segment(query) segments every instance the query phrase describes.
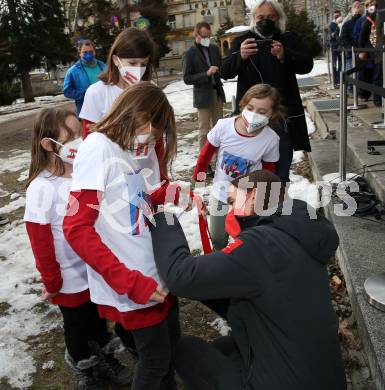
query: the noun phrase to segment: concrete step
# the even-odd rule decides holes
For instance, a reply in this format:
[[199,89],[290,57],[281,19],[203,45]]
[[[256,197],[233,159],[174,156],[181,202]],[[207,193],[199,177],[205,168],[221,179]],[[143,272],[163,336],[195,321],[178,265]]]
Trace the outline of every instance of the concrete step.
[[[385,312],[380,311],[367,303],[363,287],[366,278],[385,271],[385,223],[369,219],[337,216],[334,211],[335,204],[331,203],[324,209],[328,217],[334,224],[340,237],[340,244],[337,255],[340,265],[345,277],[353,310],[367,357],[373,380],[378,390],[385,390]],[[315,139],[311,141],[312,151],[310,158],[316,180],[321,180],[325,174],[338,171],[339,161],[339,150],[338,133],[339,113],[323,113],[319,115],[312,115],[311,108],[309,111],[313,118],[318,129],[335,129],[337,133],[337,139]],[[368,139],[377,139],[384,136],[374,131],[362,120],[361,126],[357,126],[357,122],[354,117],[350,117],[348,133],[348,154],[347,169],[349,173],[365,164],[368,165],[385,161],[385,148],[382,156],[369,156],[366,151],[366,143]],[[365,175],[370,181],[372,186],[381,199],[385,200],[385,173],[373,172]],[[377,167],[385,170],[385,164]]]

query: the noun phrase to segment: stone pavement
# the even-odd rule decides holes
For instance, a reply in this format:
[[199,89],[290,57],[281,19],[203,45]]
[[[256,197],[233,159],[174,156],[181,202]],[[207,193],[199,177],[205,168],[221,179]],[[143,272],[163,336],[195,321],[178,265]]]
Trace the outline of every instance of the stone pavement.
[[[379,273],[385,272],[385,220],[379,221],[372,218],[342,217],[335,214],[335,203],[331,202],[325,209],[326,214],[333,221],[340,237],[340,246],[338,252],[338,259],[345,278],[355,318],[356,318],[361,339],[363,343],[371,373],[376,389],[385,390],[385,313],[371,306],[367,301],[363,287],[366,278]],[[367,153],[367,140],[385,140],[385,130],[372,130],[370,122],[381,120],[381,110],[369,102],[367,109],[351,111],[348,118],[348,131],[347,172],[360,172],[369,182],[373,190],[381,201],[385,202],[385,147],[378,147],[379,155],[371,155]],[[313,95],[309,94],[306,103],[308,111],[315,123],[318,131],[311,141],[312,149],[310,156],[314,175],[320,182],[325,174],[338,172],[339,160],[339,112],[316,112],[314,105],[314,99],[323,98],[338,97],[339,91],[329,89],[325,77],[319,77],[320,85],[318,92]]]

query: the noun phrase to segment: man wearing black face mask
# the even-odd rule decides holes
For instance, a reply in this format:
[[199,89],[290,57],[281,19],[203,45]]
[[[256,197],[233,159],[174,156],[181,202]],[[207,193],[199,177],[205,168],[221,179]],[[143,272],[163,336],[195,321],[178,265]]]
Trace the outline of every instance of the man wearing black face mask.
[[267,83],[278,89],[281,94],[283,103],[287,108],[287,119],[278,126],[273,128],[280,137],[280,159],[277,164],[277,175],[284,181],[289,181],[289,170],[292,159],[293,150],[300,150],[311,151],[304,111],[295,74],[305,74],[310,72],[313,66],[313,60],[304,47],[299,36],[291,32],[285,32],[286,18],[281,5],[275,0],[258,0],[252,10],[252,20],[249,32],[234,40],[229,54],[223,61],[221,75],[225,80],[238,76],[236,101],[238,105],[245,92],[253,85],[261,83]]

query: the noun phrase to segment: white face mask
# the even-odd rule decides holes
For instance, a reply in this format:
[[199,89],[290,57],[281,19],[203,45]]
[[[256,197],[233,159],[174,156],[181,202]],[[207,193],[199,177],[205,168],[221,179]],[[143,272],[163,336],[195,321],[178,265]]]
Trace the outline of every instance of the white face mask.
[[208,36],[207,38],[201,38],[200,44],[205,47],[209,47],[210,45],[211,40]]
[[252,112],[246,109],[245,108],[242,112],[242,116],[244,120],[246,125],[246,129],[248,133],[252,133],[256,131],[261,128],[265,127],[269,122],[269,118],[265,115],[257,113]]
[[368,13],[373,14],[376,12],[376,6],[374,5],[370,6],[368,9]]
[[143,159],[148,158],[148,156],[150,152],[155,146],[155,141],[154,137],[152,133],[152,127],[150,123],[150,132],[146,134],[138,135],[135,136],[133,145],[132,146],[129,151],[134,159]]
[[[135,84],[140,82],[142,78],[146,71],[147,67],[145,66],[124,66],[119,58],[117,56],[119,64],[119,67],[118,67],[120,74],[124,81],[130,85]],[[126,77],[128,72],[128,75],[135,79],[135,83]]]
[[64,144],[61,143],[51,138],[48,138],[52,141],[57,144],[61,146],[61,148],[58,155],[55,152],[55,155],[61,158],[63,162],[70,164],[73,164],[73,162],[76,156],[79,147],[82,142],[82,138],[80,137],[75,139]]

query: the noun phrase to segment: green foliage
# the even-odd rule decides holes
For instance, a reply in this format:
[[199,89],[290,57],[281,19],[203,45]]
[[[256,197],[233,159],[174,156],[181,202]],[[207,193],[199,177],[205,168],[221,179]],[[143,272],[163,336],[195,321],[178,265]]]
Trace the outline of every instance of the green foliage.
[[94,42],[96,49],[96,55],[98,59],[105,61],[111,46],[115,38],[123,27],[122,22],[119,18],[119,25],[115,25],[113,22],[113,17],[119,15],[118,9],[111,4],[111,1],[103,0],[89,0],[87,1],[80,1],[78,11],[78,21],[81,19],[84,25],[80,26],[76,22],[74,38],[76,44],[80,39],[89,39]]
[[0,105],[9,105],[13,103],[16,99],[20,97],[20,87],[21,89],[20,83],[14,83],[6,81],[2,81],[4,82],[0,82]]
[[51,1],[37,0],[20,1],[18,0],[0,0],[0,80],[10,80],[14,77],[20,74],[25,74],[35,67],[39,67],[45,62],[49,68],[62,61],[68,61],[72,56],[72,47],[68,36],[64,34],[64,18],[62,9],[59,0],[49,0]]
[[320,55],[322,51],[322,47],[320,42],[318,38],[318,33],[317,28],[313,21],[309,18],[307,12],[304,10],[299,12],[294,9],[292,5],[287,2],[284,6],[288,21],[286,30],[289,31],[295,32],[301,36],[305,47],[311,54],[314,57]]
[[159,64],[159,59],[169,52],[170,50],[167,44],[166,35],[169,30],[167,23],[168,18],[167,5],[164,0],[141,0],[138,6],[138,10],[143,17],[147,18],[150,22],[150,26],[148,31],[157,45],[156,63]]

